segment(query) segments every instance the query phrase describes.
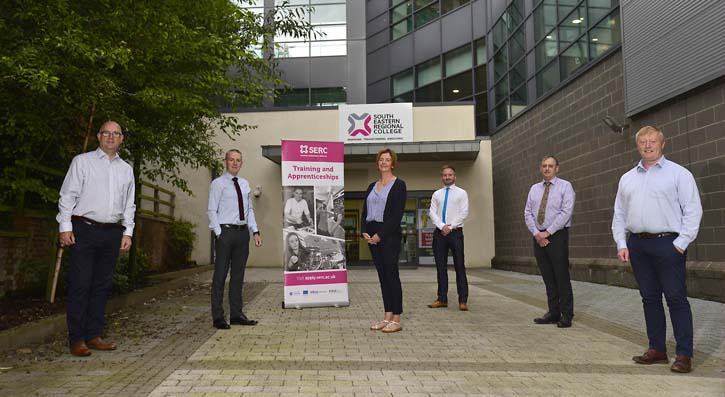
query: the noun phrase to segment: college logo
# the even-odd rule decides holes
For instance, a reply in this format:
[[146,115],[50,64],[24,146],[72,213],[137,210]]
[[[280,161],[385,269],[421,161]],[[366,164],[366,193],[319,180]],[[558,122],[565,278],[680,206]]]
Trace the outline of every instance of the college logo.
[[358,116],[356,113],[351,113],[348,117],[348,119],[350,126],[347,133],[351,136],[355,136],[359,134],[364,136],[368,136],[373,132],[369,124],[372,118],[368,113],[364,113]]

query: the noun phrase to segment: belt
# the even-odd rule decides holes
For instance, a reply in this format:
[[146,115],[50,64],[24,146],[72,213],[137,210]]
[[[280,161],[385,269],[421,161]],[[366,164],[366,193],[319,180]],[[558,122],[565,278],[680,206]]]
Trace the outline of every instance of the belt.
[[665,237],[670,236],[678,236],[679,234],[675,232],[652,233],[648,233],[644,232],[642,233],[634,233],[635,237],[636,236],[640,239],[653,239]]
[[220,226],[223,228],[233,229],[242,230],[247,229],[247,225],[246,224],[242,225],[232,224],[221,224]]
[[104,223],[98,222],[92,219],[82,216],[73,215],[70,219],[77,221],[102,229],[117,229],[124,230],[127,228],[120,223]]

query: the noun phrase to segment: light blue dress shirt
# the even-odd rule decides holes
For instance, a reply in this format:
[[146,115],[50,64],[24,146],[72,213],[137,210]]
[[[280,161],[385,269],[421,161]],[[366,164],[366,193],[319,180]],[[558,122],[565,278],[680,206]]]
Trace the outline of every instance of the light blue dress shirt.
[[367,198],[367,212],[366,221],[369,222],[373,221],[382,223],[384,220],[384,211],[389,193],[397,178],[395,178],[383,187],[382,191],[378,192],[377,189],[377,181]]
[[618,249],[626,248],[627,233],[654,233],[675,232],[680,235],[673,241],[674,245],[683,250],[696,238],[703,213],[697,185],[690,171],[662,156],[648,171],[640,161],[637,166],[623,175],[620,179],[614,207],[614,216],[612,224],[612,233]]
[[221,224],[247,225],[252,233],[257,233],[258,230],[253,210],[251,190],[248,181],[238,175],[238,182],[240,186],[243,198],[244,210],[244,220],[240,220],[237,194],[231,174],[226,171],[223,175],[212,181],[209,190],[208,213],[209,223],[209,227],[218,236],[222,235]]
[[136,208],[134,200],[135,192],[135,185],[132,167],[117,154],[113,159],[109,159],[107,154],[99,148],[94,151],[76,155],[72,161],[61,188],[58,206],[59,212],[56,218],[59,224],[59,232],[71,232],[73,228],[71,219],[72,215],[83,216],[100,223],[116,223],[120,221],[125,228],[123,235],[132,236],[135,224],[134,219]]
[[537,220],[540,205],[545,189],[544,181],[539,182],[531,186],[527,199],[524,211],[524,216],[526,225],[531,234],[534,236],[541,230],[546,230],[548,233],[553,234],[562,229],[571,226],[573,211],[575,200],[575,193],[570,182],[556,177],[551,180],[545,213],[545,221],[540,225]]

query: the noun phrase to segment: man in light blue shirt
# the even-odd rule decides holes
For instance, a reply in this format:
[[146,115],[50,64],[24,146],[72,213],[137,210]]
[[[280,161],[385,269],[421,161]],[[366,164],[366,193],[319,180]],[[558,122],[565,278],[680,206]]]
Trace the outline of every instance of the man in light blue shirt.
[[666,351],[666,321],[662,300],[663,293],[668,304],[676,341],[676,359],[670,369],[675,372],[690,372],[693,353],[693,329],[691,308],[687,299],[686,278],[686,250],[698,233],[702,210],[698,189],[693,176],[686,168],[666,159],[662,153],[665,143],[664,134],[656,127],[646,126],[638,131],[635,138],[641,160],[636,167],[624,174],[620,179],[614,207],[612,230],[618,251],[617,256],[622,263],[630,260],[642,299],[650,348],[642,355],[633,357],[634,362],[641,364],[669,363]]
[[251,200],[252,195],[249,183],[243,178],[237,176],[243,163],[240,150],[232,149],[226,153],[224,161],[226,172],[210,184],[208,208],[209,228],[216,234],[215,247],[215,263],[211,295],[211,305],[213,324],[217,329],[229,329],[230,325],[226,321],[222,305],[224,288],[227,274],[231,272],[229,292],[230,323],[234,325],[256,325],[258,321],[248,319],[242,311],[242,291],[245,268],[249,254],[250,230],[257,248],[263,243],[257,226]]

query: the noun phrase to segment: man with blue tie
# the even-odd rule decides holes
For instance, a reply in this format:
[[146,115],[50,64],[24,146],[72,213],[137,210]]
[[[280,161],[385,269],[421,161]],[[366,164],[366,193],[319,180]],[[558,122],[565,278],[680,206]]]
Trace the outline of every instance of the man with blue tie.
[[438,284],[437,299],[427,307],[434,308],[447,307],[448,279],[447,271],[448,253],[452,252],[456,279],[459,307],[460,311],[467,311],[468,287],[464,261],[464,247],[463,224],[468,214],[469,209],[467,192],[455,185],[456,178],[455,167],[445,164],[441,169],[441,177],[444,187],[434,192],[431,199],[429,214],[430,218],[436,226],[433,237],[433,248],[437,271],[437,280]]
[[222,305],[224,288],[227,274],[231,272],[229,289],[230,323],[234,325],[256,325],[258,321],[248,319],[242,311],[242,291],[245,268],[249,254],[250,230],[253,235],[255,246],[260,248],[262,241],[256,222],[251,201],[251,189],[247,180],[237,176],[243,163],[241,152],[234,148],[226,153],[224,161],[226,172],[210,184],[208,209],[209,227],[216,235],[215,248],[215,260],[211,296],[211,306],[213,325],[218,329],[229,329],[230,325],[226,321]]
[[553,156],[544,156],[539,167],[544,180],[531,186],[524,211],[525,224],[533,237],[534,254],[546,288],[548,311],[541,317],[533,319],[536,324],[556,324],[560,328],[571,328],[573,315],[573,295],[569,270],[569,228],[571,224],[575,198],[575,194],[571,183],[556,176],[559,171],[559,161]]

